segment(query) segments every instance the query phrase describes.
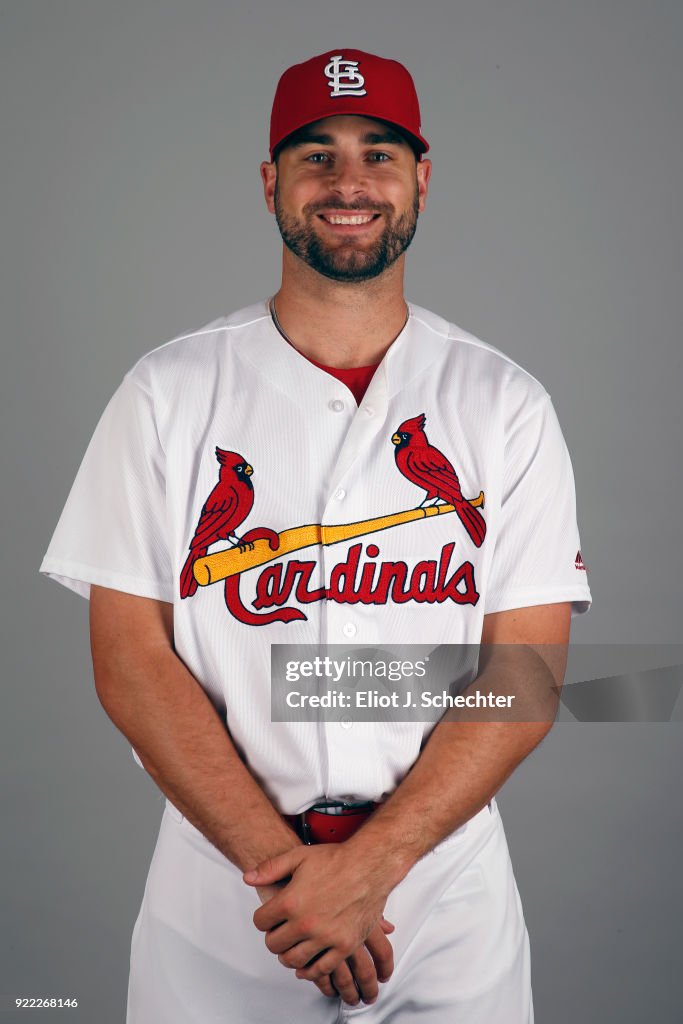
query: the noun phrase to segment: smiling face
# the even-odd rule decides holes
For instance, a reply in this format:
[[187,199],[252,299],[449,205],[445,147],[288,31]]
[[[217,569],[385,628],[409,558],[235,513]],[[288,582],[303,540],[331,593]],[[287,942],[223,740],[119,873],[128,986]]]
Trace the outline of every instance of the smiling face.
[[413,149],[396,129],[382,121],[354,115],[341,115],[320,120],[295,133],[279,153],[276,164],[263,163],[261,168],[268,207],[274,214],[285,245],[296,256],[320,274],[335,281],[361,282],[378,276],[405,252],[415,233],[418,215],[423,210],[431,167],[430,161],[417,161]]

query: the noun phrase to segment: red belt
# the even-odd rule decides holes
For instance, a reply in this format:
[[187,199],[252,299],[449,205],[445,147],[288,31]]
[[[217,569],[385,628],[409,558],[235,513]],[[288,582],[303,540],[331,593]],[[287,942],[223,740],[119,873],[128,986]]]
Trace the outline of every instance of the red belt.
[[333,814],[326,813],[312,808],[295,815],[284,815],[285,819],[307,845],[323,843],[336,843],[343,842],[356,832],[359,827],[375,810],[378,804],[372,803],[366,807],[360,808],[349,807],[341,808],[340,812]]

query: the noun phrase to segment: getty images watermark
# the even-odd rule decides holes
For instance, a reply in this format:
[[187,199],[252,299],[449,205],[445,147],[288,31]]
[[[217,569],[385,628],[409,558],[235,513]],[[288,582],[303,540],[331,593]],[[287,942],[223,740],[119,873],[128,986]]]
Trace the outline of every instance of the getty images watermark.
[[678,700],[683,682],[683,646],[628,645],[578,645],[567,648],[559,645],[428,645],[406,644],[366,647],[346,645],[288,645],[271,646],[271,716],[273,721],[336,721],[346,725],[366,721],[437,721],[443,717],[464,721],[557,721],[644,722],[683,721],[683,708]]
[[[470,693],[453,693],[446,689],[439,691],[425,690],[421,682],[427,678],[429,656],[415,662],[409,659],[359,658],[348,656],[344,659],[317,655],[312,659],[289,659],[285,666],[286,683],[299,683],[303,680],[326,680],[329,686],[321,692],[311,692],[307,689],[293,688],[286,692],[284,697],[287,708],[332,708],[357,709],[483,707],[511,708],[515,696],[483,692],[477,689]],[[367,688],[367,683],[374,680],[382,683],[383,689]],[[402,683],[402,690],[384,688],[386,683]],[[350,678],[356,682],[356,687],[341,688]],[[405,684],[412,679],[417,687],[413,690]]]

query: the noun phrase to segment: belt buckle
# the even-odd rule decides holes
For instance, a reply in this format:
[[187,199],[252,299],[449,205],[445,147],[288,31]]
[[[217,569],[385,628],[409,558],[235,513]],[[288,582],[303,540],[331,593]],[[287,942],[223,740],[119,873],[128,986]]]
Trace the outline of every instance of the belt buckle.
[[301,837],[304,845],[314,845],[311,835],[311,829],[306,817],[308,810],[303,810],[299,816]]
[[336,800],[323,800],[319,801],[299,814],[300,833],[304,845],[316,845],[315,841],[312,837],[312,832],[311,827],[306,817],[307,813],[312,810],[316,810],[320,813],[325,813],[325,808],[332,807],[337,807],[345,809],[351,808],[351,805],[344,801]]

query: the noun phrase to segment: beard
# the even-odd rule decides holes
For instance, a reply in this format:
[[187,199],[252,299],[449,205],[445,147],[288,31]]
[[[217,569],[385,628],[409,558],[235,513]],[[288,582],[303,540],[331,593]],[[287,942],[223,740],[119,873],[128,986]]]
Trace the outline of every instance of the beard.
[[[419,210],[419,193],[417,181],[411,206],[402,214],[393,217],[393,207],[388,204],[376,204],[371,207],[366,203],[356,208],[384,215],[385,227],[380,236],[372,243],[359,244],[352,238],[328,245],[318,236],[311,224],[312,218],[324,211],[325,207],[307,205],[303,207],[301,220],[286,213],[282,207],[277,180],[276,181],[274,199],[276,221],[284,243],[290,251],[323,276],[336,281],[349,283],[366,281],[378,276],[394,263],[409,246],[415,234]],[[354,211],[354,207],[344,207],[337,203],[327,205],[330,209]]]

